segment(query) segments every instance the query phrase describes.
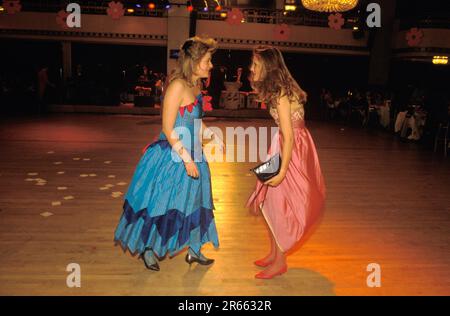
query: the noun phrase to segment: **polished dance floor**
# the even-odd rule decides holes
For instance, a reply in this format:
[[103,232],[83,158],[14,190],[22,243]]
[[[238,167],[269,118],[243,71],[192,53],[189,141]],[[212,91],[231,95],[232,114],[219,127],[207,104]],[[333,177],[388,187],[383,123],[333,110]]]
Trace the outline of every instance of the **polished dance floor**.
[[[210,163],[211,167],[216,220],[221,246],[217,251],[209,245],[204,248],[205,255],[215,258],[216,262],[211,267],[189,266],[184,262],[184,254],[160,262],[161,272],[153,272],[146,269],[141,261],[113,244],[113,233],[122,211],[123,197],[143,148],[160,130],[159,117],[67,114],[38,118],[0,118],[0,295],[450,295],[450,161],[441,155],[422,150],[415,144],[400,142],[388,133],[349,128],[335,124],[313,121],[307,123],[316,143],[327,186],[326,210],[322,222],[313,235],[288,257],[289,272],[272,280],[258,280],[253,277],[260,270],[251,263],[267,253],[268,241],[263,218],[250,215],[243,205],[254,187],[255,180],[248,169],[256,163]],[[274,124],[268,119],[220,119],[208,118],[205,123],[215,126],[262,126]],[[78,263],[81,269],[81,287],[68,287],[66,281],[69,274],[66,269],[70,263]],[[367,270],[374,262],[380,269],[380,287],[369,287],[367,281],[372,272]]]

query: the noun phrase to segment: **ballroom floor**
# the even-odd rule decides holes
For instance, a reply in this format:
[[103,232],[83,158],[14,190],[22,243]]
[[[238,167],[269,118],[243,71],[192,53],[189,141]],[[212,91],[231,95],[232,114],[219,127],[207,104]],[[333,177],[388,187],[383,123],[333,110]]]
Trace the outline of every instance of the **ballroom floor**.
[[[215,216],[221,244],[217,251],[209,245],[205,247],[205,254],[217,260],[211,267],[189,266],[184,262],[184,254],[162,261],[160,273],[146,270],[142,262],[113,244],[113,234],[122,210],[123,198],[142,149],[160,131],[159,118],[148,116],[60,114],[41,118],[0,118],[0,295],[450,295],[450,160],[442,155],[422,150],[416,144],[400,142],[388,133],[349,128],[335,124],[314,121],[306,123],[316,143],[327,186],[327,201],[323,220],[313,235],[294,253],[288,257],[289,272],[272,280],[255,280],[254,275],[260,270],[251,263],[268,251],[268,241],[263,218],[251,216],[243,206],[254,186],[255,180],[248,170],[256,163],[211,163]],[[244,119],[236,120],[207,118],[206,124],[223,128],[227,126],[266,126],[274,123],[263,119]],[[81,287],[69,288],[65,282],[69,273],[65,269],[72,262],[81,266]],[[381,269],[381,287],[367,286],[367,265],[377,263]]]

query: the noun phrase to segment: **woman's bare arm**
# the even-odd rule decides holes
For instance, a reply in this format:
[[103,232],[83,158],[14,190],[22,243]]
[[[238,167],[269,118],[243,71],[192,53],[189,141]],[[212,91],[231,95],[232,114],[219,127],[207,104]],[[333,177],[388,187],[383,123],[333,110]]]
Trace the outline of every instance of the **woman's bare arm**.
[[290,160],[292,155],[292,151],[294,142],[293,130],[291,118],[291,110],[290,101],[286,95],[279,99],[279,101],[277,104],[277,110],[279,118],[280,129],[282,134],[283,143],[282,154],[282,162],[280,172],[283,176],[286,174]]

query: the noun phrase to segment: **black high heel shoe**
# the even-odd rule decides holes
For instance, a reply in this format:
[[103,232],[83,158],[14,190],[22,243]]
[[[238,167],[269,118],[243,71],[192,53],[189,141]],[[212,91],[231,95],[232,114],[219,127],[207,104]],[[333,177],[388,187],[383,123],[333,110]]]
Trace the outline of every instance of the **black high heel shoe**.
[[[191,264],[195,262],[201,265],[206,265],[204,266],[214,263],[214,259],[210,259],[205,257],[201,255],[201,256],[198,255],[193,251],[195,255],[191,255],[188,250],[187,256],[186,254],[185,261],[189,264]],[[204,258],[201,258],[202,257]]]
[[[156,257],[151,248],[146,248],[142,254],[141,253],[140,258],[142,258],[147,269],[155,271],[160,271],[160,268],[158,263]],[[147,262],[145,254],[149,251],[150,251],[154,261],[154,263],[151,263]]]

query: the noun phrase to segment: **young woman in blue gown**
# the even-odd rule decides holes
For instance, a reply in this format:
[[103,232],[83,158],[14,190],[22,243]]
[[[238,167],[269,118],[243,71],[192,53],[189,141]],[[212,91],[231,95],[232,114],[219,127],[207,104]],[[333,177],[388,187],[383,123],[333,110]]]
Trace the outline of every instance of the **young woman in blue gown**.
[[[208,138],[215,138],[215,134],[202,122],[204,101],[201,91],[201,79],[208,78],[212,67],[211,58],[218,45],[213,39],[195,37],[187,40],[182,46],[178,60],[178,66],[170,77],[164,96],[162,115],[162,130],[158,139],[147,147],[137,167],[125,197],[123,212],[115,232],[115,241],[121,245],[125,252],[127,248],[132,254],[139,254],[148,269],[159,271],[158,261],[167,255],[172,256],[189,247],[185,260],[190,264],[194,262],[204,265],[210,265],[215,261],[206,257],[201,253],[202,244],[210,242],[217,248],[219,244],[213,210],[214,210],[209,166],[202,151],[202,135]],[[216,138],[220,145],[223,146],[223,142]]]

